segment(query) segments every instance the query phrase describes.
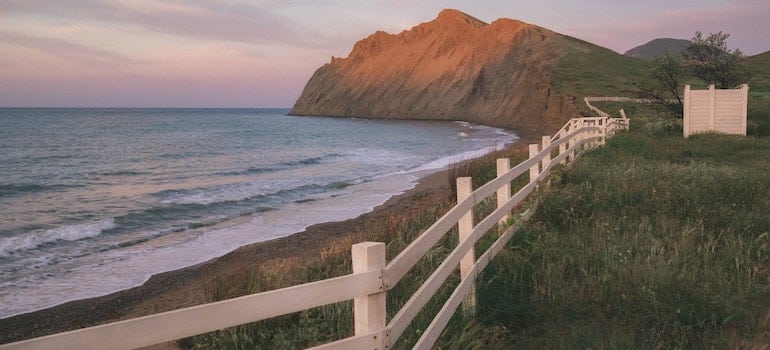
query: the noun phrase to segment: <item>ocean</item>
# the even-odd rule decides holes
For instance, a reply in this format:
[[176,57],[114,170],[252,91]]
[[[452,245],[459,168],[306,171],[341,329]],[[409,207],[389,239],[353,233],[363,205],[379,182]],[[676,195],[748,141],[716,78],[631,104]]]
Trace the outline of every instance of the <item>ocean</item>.
[[189,266],[220,256],[238,247],[299,232],[311,224],[354,218],[413,186],[420,177],[460,161],[474,158],[514,142],[517,136],[504,130],[461,122],[367,120],[351,118],[309,117],[287,116],[287,109],[5,109],[0,109],[0,319],[41,309],[73,300],[94,297],[140,285],[153,274]]

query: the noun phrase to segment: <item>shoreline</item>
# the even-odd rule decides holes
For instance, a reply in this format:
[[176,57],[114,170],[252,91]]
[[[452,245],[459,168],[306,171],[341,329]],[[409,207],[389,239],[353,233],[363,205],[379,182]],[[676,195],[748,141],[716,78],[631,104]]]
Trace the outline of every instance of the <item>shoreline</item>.
[[[302,231],[283,237],[242,246],[226,254],[195,265],[153,275],[142,285],[102,296],[66,302],[52,307],[0,319],[0,344],[7,343],[138,317],[211,302],[210,285],[215,278],[233,274],[258,264],[274,263],[317,254],[325,249],[343,244],[349,249],[350,241],[366,228],[400,213],[431,204],[443,197],[451,195],[448,176],[450,170],[445,169],[420,177],[412,188],[391,197],[382,204],[363,214],[347,220],[311,225]],[[519,138],[514,145],[518,144],[523,138]]]
[[[353,241],[369,228],[411,210],[433,205],[437,202],[452,196],[450,178],[453,167],[474,160],[466,159],[447,168],[423,176],[415,180],[412,188],[393,196],[364,214],[346,220],[327,222],[312,225],[301,231],[282,237],[241,246],[225,254],[194,265],[152,275],[148,280],[141,285],[101,296],[66,302],[55,306],[0,319],[0,344],[8,343],[174,310],[212,302],[211,287],[214,279],[236,274],[259,264],[273,264],[277,266],[285,262],[317,255],[327,249],[343,246],[349,251]],[[537,130],[524,129],[517,130],[507,129],[517,136],[516,141],[503,149],[525,147],[529,143],[540,142]],[[155,345],[149,348],[178,348],[175,342]]]

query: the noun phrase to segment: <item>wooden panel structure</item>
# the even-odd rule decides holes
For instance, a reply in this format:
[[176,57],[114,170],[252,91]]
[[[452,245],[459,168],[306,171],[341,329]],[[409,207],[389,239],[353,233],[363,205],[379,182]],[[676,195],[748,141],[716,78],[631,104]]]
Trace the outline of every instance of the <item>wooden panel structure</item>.
[[684,96],[683,127],[683,134],[685,138],[697,133],[712,132],[739,135],[746,135],[747,121],[747,106],[749,86],[745,84],[735,89],[715,89],[715,85],[710,85],[707,90],[692,90],[689,84],[685,86]]

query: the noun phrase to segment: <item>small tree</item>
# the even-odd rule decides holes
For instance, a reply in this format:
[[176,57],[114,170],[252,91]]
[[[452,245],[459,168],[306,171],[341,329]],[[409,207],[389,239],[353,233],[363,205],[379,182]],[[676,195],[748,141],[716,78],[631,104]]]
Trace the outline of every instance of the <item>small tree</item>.
[[657,84],[653,89],[643,89],[643,97],[652,100],[655,105],[672,114],[681,118],[683,114],[683,84],[686,74],[681,58],[667,52],[661,57],[654,60],[651,76]]
[[743,66],[742,62],[743,54],[739,49],[732,51],[728,49],[726,41],[730,34],[720,32],[716,33],[712,33],[704,39],[701,32],[696,31],[695,35],[683,53],[684,64],[692,68],[693,74],[697,77],[708,83],[713,84],[720,88],[732,88],[748,80],[748,73]]

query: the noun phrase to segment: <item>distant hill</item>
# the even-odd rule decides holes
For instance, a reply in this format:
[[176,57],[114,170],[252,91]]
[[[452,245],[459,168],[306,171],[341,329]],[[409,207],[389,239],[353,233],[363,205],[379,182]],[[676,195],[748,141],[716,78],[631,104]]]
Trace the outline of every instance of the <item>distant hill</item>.
[[745,57],[745,62],[747,67],[751,70],[755,71],[759,76],[752,77],[756,80],[760,80],[764,82],[768,82],[768,85],[770,85],[770,76],[768,76],[767,72],[770,72],[770,51],[765,52],[752,56]]
[[626,56],[644,59],[654,59],[662,56],[667,52],[668,52],[674,55],[680,55],[685,49],[690,42],[689,40],[666,38],[657,38],[643,45],[639,46],[627,51],[624,55]]

